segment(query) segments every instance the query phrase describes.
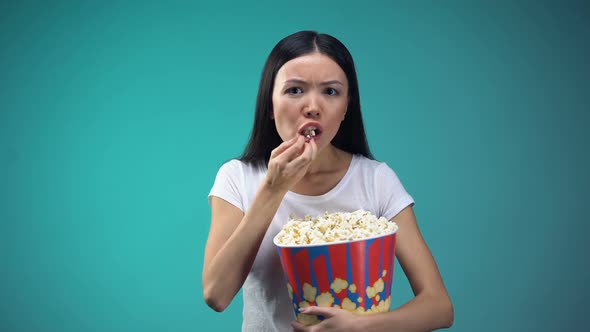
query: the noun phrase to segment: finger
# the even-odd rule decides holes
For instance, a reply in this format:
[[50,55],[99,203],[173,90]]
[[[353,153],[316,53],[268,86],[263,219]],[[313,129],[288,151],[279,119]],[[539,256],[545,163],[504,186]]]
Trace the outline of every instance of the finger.
[[309,164],[314,160],[317,153],[317,146],[313,140],[309,143],[305,143],[303,152],[297,157],[293,159],[289,166],[290,166],[297,169],[305,166]]
[[311,142],[310,140],[310,145],[312,149],[312,160],[314,160],[317,154],[318,148],[315,139],[312,138]]
[[309,328],[305,325],[297,321],[292,321],[291,324],[295,332],[308,332],[310,331]]
[[274,159],[278,162],[288,163],[300,155],[304,151],[305,141],[303,136],[298,136],[293,144],[286,149],[280,154],[276,155]]
[[282,143],[276,148],[271,151],[271,158],[273,158],[281,153],[293,145],[297,140],[297,136],[296,136],[291,139]]
[[344,310],[342,309],[331,307],[326,307],[310,306],[308,307],[302,308],[301,307],[300,312],[308,315],[320,315],[325,317],[326,318],[335,316],[339,311]]

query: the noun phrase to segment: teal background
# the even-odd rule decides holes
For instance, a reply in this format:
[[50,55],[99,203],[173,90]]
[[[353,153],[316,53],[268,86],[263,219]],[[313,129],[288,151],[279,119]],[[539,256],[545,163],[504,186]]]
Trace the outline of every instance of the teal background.
[[[590,297],[586,206],[589,193],[590,47],[590,10],[584,1],[524,2],[393,1],[257,2],[126,1],[30,2],[3,1],[0,5],[0,325],[1,331],[237,331],[241,323],[241,296],[222,314],[211,311],[202,300],[201,271],[210,214],[207,197],[219,165],[242,152],[250,131],[259,78],[267,54],[282,37],[305,28],[333,34],[347,44],[357,64],[365,123],[373,153],[392,167],[417,202],[415,208],[423,234],[435,256],[455,306],[454,331],[559,331],[584,329]],[[394,282],[394,307],[411,299],[411,290],[398,264]]]

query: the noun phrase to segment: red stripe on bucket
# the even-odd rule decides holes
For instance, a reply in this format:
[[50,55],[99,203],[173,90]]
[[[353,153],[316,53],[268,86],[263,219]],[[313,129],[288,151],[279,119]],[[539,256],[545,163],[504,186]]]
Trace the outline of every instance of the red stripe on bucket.
[[[309,285],[313,285],[311,277],[309,252],[308,249],[301,249],[293,255],[294,259],[295,272],[296,272],[298,277],[301,288],[303,290],[304,283],[308,283]],[[303,293],[300,301],[303,301]]]
[[[347,281],[347,267],[346,248],[346,244],[337,244],[335,245],[328,246],[329,255],[330,263],[332,267],[332,282],[338,278]],[[334,292],[335,296],[340,299],[340,304],[348,295],[347,289],[345,288],[338,293]]]
[[352,280],[356,286],[359,296],[366,302],[366,278],[365,274],[366,264],[366,241],[358,241],[350,243],[350,256],[351,260]]
[[381,272],[379,269],[381,255],[381,240],[377,239],[370,244],[369,249],[369,253],[368,257],[369,261],[369,274],[367,284],[368,286],[372,286],[381,276]]
[[392,293],[393,279],[395,263],[395,249],[397,238],[397,234],[392,235],[391,243],[392,247],[391,254],[392,259],[390,265],[391,267],[389,272],[388,270],[388,283],[391,287],[388,293],[386,294],[391,295]]
[[282,258],[281,262],[283,267],[283,271],[285,271],[287,278],[288,282],[293,290],[294,298],[300,300],[301,300],[303,295],[299,294],[299,288],[295,276],[295,267],[291,253],[291,250],[287,248],[280,248]]
[[383,268],[386,272],[386,276],[384,277],[385,289],[385,293],[386,297],[390,295],[391,289],[391,277],[393,274],[393,263],[394,259],[393,254],[393,247],[394,235],[384,237],[383,242]]
[[315,275],[319,290],[319,293],[329,292],[330,288],[328,277],[328,267],[326,263],[326,259],[324,255],[320,255],[313,260],[313,267]]

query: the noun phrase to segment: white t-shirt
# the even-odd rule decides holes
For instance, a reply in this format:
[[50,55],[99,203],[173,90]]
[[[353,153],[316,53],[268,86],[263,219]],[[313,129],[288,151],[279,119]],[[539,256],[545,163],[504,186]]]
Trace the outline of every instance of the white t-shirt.
[[[307,196],[288,191],[264,237],[251,270],[242,288],[244,302],[242,331],[255,332],[278,331],[291,331],[290,322],[295,319],[293,306],[289,297],[276,246],[272,242],[273,238],[288,220],[290,213],[299,217],[320,215],[326,212],[351,212],[361,209],[369,211],[378,217],[392,218],[406,207],[414,202],[412,197],[408,194],[392,169],[385,163],[372,160],[360,155],[354,155],[348,170],[339,183],[331,191],[319,196]],[[219,170],[209,195],[221,198],[245,212],[249,208],[261,182],[265,178],[267,170],[235,160],[231,160],[223,165]]]

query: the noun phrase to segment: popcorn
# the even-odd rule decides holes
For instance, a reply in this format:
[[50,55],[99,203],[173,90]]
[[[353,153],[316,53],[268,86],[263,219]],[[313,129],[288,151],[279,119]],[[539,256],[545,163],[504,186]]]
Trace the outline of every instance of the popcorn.
[[338,278],[337,278],[332,282],[331,287],[331,289],[334,290],[335,293],[340,293],[340,292],[348,287],[348,282],[345,280]]
[[313,126],[310,126],[304,130],[303,135],[308,139],[309,139],[316,136],[316,132],[317,128]]
[[390,221],[383,217],[378,218],[368,211],[362,210],[358,210],[353,212],[342,212],[330,213],[326,212],[324,215],[317,217],[306,216],[302,219],[298,219],[291,215],[290,218],[276,238],[278,244],[283,245],[299,245],[322,244],[336,242],[359,240],[394,232],[398,227],[394,222]]
[[309,284],[308,283],[304,283],[303,287],[304,299],[308,301],[309,302],[313,302],[315,298],[317,293],[317,289]]
[[357,307],[356,303],[352,301],[348,298],[343,299],[342,308],[343,309],[350,311],[354,311]]
[[318,306],[323,307],[331,307],[334,302],[334,297],[332,296],[330,292],[325,292],[318,296],[315,300]]
[[291,285],[289,284],[287,284],[288,291],[289,297],[292,301],[293,299],[293,289]]

